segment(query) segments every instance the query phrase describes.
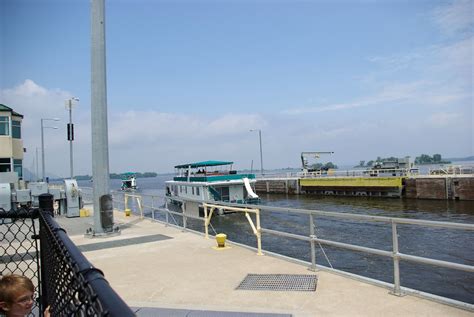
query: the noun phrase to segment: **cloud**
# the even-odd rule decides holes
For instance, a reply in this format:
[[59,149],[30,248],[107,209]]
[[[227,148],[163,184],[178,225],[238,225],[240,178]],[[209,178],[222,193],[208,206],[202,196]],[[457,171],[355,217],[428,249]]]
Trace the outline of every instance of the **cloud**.
[[388,84],[378,89],[377,94],[370,95],[351,102],[325,105],[312,107],[303,107],[287,109],[282,112],[284,114],[299,115],[309,113],[316,113],[332,111],[338,111],[371,106],[382,106],[396,102],[399,103],[416,100],[420,93],[427,84],[426,82],[420,81],[416,82],[392,84]]
[[461,114],[457,113],[441,112],[437,112],[439,113],[434,113],[429,116],[427,122],[431,125],[435,127],[446,127],[455,123],[458,122],[461,117]]
[[433,20],[439,27],[442,32],[446,34],[451,35],[458,32],[462,32],[471,31],[474,23],[473,15],[474,9],[474,2],[471,0],[459,0],[457,1],[453,1],[447,4],[438,7],[433,11],[432,16]]
[[206,141],[231,137],[231,136],[249,132],[249,130],[258,127],[264,127],[266,124],[266,120],[259,115],[253,114],[225,114],[218,117],[168,113],[163,113],[155,111],[128,111],[124,113],[116,113],[111,115],[109,130],[109,140],[112,145],[121,145],[129,142],[153,144],[172,139],[176,142],[197,141],[197,140]]
[[[467,123],[463,112],[445,108],[440,109],[427,118],[426,111],[415,113],[409,108],[397,110],[398,115],[371,118],[364,116],[362,121],[354,117],[332,116],[322,119],[318,116],[290,116],[286,114],[230,113],[219,115],[202,115],[158,112],[152,109],[142,111],[122,110],[109,104],[109,159],[110,171],[118,173],[129,170],[144,171],[169,172],[174,165],[185,162],[211,159],[230,160],[235,162],[235,168],[250,168],[252,160],[257,166],[260,158],[258,134],[248,130],[262,129],[264,168],[299,167],[299,152],[310,150],[329,150],[337,152],[330,159],[338,164],[365,159],[370,159],[379,155],[418,155],[422,152],[411,153],[412,149],[441,152],[446,149],[446,154],[465,155],[472,138],[466,136]],[[36,161],[35,150],[41,146],[39,117],[60,117],[62,121],[58,123],[59,130],[45,129],[46,170],[62,176],[69,176],[69,149],[65,127],[69,117],[63,102],[72,95],[65,90],[45,88],[31,80],[27,80],[22,84],[12,88],[0,90],[0,103],[6,104],[24,115],[23,134],[24,145],[28,149],[23,165],[33,171]],[[445,100],[428,88],[431,82],[419,81],[405,84],[381,86],[378,93],[352,103],[327,105],[314,111],[340,111],[359,107],[376,106],[390,102],[406,103],[420,96],[432,103],[436,100],[443,105],[457,99],[459,95],[455,93]],[[79,104],[74,110],[75,135],[74,148],[74,170],[77,175],[90,174],[92,165],[91,142],[90,109],[84,104]],[[392,140],[394,130],[398,137],[389,147],[380,148],[380,140]],[[414,135],[418,136],[416,142],[404,142]],[[449,142],[454,137],[458,142]],[[447,128],[451,133],[444,133]]]

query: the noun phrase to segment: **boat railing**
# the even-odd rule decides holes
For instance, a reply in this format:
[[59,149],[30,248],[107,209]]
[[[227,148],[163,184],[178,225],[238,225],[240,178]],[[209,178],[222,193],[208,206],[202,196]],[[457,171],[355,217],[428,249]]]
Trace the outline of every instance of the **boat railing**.
[[[293,214],[306,215],[309,234],[301,233],[292,233],[260,226],[260,219],[256,220],[259,225],[254,228],[259,242],[261,237],[264,241],[264,235],[271,235],[308,242],[311,259],[308,263],[311,270],[318,268],[329,270],[348,276],[355,277],[352,273],[345,272],[317,264],[316,257],[317,244],[322,248],[323,245],[390,258],[393,265],[393,283],[386,283],[357,275],[356,278],[378,284],[391,289],[391,293],[398,296],[409,293],[466,309],[474,311],[474,305],[401,286],[401,279],[400,262],[407,262],[423,264],[474,273],[474,266],[470,265],[404,253],[400,251],[399,226],[404,225],[410,225],[422,228],[432,228],[474,231],[474,224],[413,219],[332,212],[319,210],[288,208],[264,205],[254,205],[227,203],[211,201],[206,201],[205,203],[224,210],[235,208],[258,210],[257,217],[265,217],[273,212],[280,212]],[[348,220],[365,223],[375,223],[389,225],[392,241],[391,250],[387,250],[328,239],[323,239],[318,236],[315,229],[317,221],[323,219],[331,219],[343,222]],[[202,205],[203,201],[190,199],[174,198],[175,201],[181,202],[181,212],[173,211],[168,208],[168,197],[155,195],[139,195],[143,201],[141,206],[145,211],[145,215],[149,215],[153,220],[162,222],[169,225],[192,231],[187,224],[188,219],[194,219],[202,222],[205,230],[207,231],[206,225],[210,225],[210,216],[200,217],[188,214],[185,207],[187,202],[197,203]],[[124,196],[131,195],[123,192],[114,192],[114,202],[119,205],[123,205],[125,201]],[[157,217],[157,213],[161,213],[164,217]],[[176,217],[180,217],[182,222],[177,221]]]
[[398,177],[402,176],[411,177],[415,177],[419,176],[423,177],[430,176],[472,176],[474,173],[474,165],[447,165],[445,166],[426,168],[423,173],[420,172],[420,168],[416,166],[412,168],[395,169],[397,168],[367,169],[359,168],[346,170],[332,169],[325,171],[310,171],[305,172],[301,171],[295,172],[266,172],[263,174],[256,174],[257,180],[261,179],[300,178],[312,178],[357,177]]

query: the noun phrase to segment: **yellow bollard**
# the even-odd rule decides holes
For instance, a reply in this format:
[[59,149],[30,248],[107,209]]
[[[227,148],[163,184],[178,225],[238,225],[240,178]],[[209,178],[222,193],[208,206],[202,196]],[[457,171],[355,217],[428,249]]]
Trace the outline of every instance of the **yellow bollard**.
[[128,217],[131,215],[131,209],[127,208],[125,210],[125,216]]
[[226,235],[226,234],[221,233],[216,235],[216,239],[218,247],[219,248],[225,248],[225,244],[227,236]]

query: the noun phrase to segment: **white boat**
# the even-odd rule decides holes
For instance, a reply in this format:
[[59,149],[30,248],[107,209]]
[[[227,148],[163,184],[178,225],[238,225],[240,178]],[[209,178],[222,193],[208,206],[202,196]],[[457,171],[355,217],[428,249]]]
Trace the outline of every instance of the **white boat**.
[[185,199],[189,199],[203,201],[214,201],[238,203],[254,203],[259,201],[259,197],[254,191],[252,187],[256,183],[255,174],[240,174],[236,171],[231,169],[233,162],[221,161],[204,161],[202,162],[189,163],[175,166],[176,174],[173,180],[166,181],[166,196],[171,199],[176,198],[180,200]]

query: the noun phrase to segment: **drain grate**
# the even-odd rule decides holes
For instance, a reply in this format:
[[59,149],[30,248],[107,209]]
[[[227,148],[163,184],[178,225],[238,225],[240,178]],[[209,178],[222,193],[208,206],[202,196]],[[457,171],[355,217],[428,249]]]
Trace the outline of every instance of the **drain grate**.
[[280,274],[248,274],[236,289],[239,290],[256,290],[279,291],[315,291],[317,284],[317,276],[315,275]]

